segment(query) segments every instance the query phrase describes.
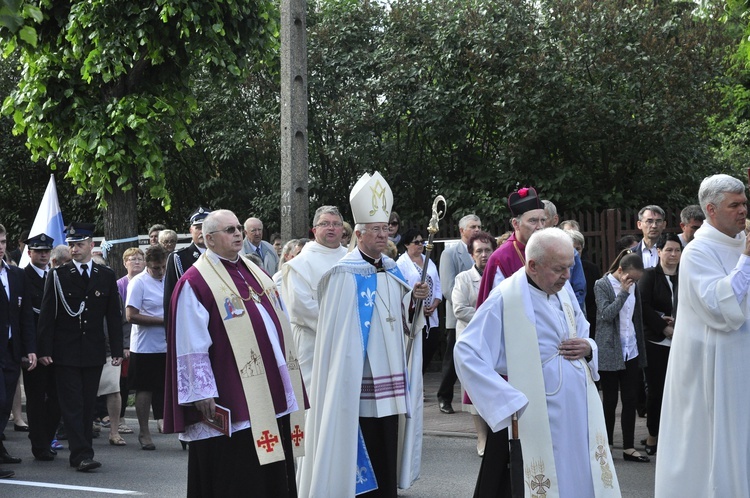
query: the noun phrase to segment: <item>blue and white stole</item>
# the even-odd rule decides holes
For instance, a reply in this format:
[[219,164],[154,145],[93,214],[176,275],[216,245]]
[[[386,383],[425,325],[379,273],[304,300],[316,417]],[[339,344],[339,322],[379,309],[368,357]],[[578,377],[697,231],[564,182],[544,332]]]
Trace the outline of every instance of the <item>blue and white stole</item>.
[[[377,291],[377,272],[366,274],[354,273],[357,287],[358,313],[362,337],[363,357],[366,357],[367,347]],[[376,478],[360,427],[358,431],[357,460],[355,480],[356,484],[355,495],[366,493],[378,488]],[[405,282],[405,279],[396,265],[386,272]]]

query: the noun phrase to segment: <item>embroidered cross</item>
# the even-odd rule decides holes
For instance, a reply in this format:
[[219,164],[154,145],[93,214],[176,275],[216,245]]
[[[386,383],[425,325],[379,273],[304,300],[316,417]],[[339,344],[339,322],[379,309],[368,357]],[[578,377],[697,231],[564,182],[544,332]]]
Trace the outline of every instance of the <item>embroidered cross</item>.
[[258,447],[262,447],[269,453],[273,451],[273,446],[279,442],[279,438],[275,435],[271,435],[269,430],[264,430],[261,438],[257,440]]
[[291,435],[292,437],[293,442],[295,446],[300,446],[300,444],[304,437],[304,432],[302,431],[301,430],[299,425],[295,425],[295,428]]
[[530,485],[531,489],[536,492],[540,495],[546,495],[546,488],[551,488],[551,483],[549,479],[545,479],[545,474],[536,474],[532,479]]

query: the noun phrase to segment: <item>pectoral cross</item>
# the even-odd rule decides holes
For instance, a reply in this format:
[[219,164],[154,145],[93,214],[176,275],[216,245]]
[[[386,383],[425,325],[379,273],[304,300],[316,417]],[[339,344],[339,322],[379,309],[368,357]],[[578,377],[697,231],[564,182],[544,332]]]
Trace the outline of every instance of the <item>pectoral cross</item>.
[[390,323],[391,330],[395,330],[394,329],[393,323],[397,320],[389,314],[387,318],[386,317],[386,321]]

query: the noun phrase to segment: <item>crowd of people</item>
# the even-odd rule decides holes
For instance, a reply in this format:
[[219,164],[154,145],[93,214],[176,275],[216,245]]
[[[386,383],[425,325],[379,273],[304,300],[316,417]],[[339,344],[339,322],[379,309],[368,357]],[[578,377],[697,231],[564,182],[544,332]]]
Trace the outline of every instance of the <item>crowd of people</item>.
[[[742,419],[746,403],[736,379],[744,373],[748,323],[747,291],[750,286],[750,244],[744,234],[747,212],[744,184],[726,175],[709,176],[700,186],[699,203],[682,210],[679,234],[666,229],[665,212],[657,205],[644,206],[637,215],[642,238],[627,237],[617,242],[621,250],[604,276],[584,255],[585,238],[576,220],[559,221],[555,205],[528,186],[508,195],[512,231],[497,237],[483,231],[479,215],[469,214],[459,220],[460,240],[446,246],[436,264],[424,254],[426,235],[414,228],[403,231],[388,182],[378,173],[362,175],[349,194],[354,227],[345,222],[337,206],[321,206],[314,214],[310,237],[283,242],[277,233],[265,240],[262,220],[251,216],[242,225],[233,211],[198,208],[189,218],[190,245],[177,250],[177,231],[152,225],[147,249],[129,248],[122,255],[127,274],[119,278],[94,253],[94,224],[71,222],[63,246],[44,233],[22,238],[31,263],[21,271],[5,257],[7,235],[0,224],[0,320],[9,332],[0,336],[0,465],[20,463],[1,443],[11,413],[15,430],[28,430],[34,459],[51,462],[57,457],[59,433],[64,428],[71,467],[86,473],[99,467],[92,445],[96,424],[107,423],[112,446],[127,446],[122,435],[134,432],[123,420],[129,392],[134,392],[139,447],[147,451],[157,450],[148,422],[155,419],[158,432],[176,433],[188,453],[188,496],[243,496],[251,488],[254,496],[395,496],[419,477],[421,469],[423,404],[427,396],[436,396],[441,414],[454,414],[454,385],[461,380],[463,409],[473,414],[481,465],[474,494],[479,497],[509,496],[520,487],[534,494],[568,496],[622,496],[612,457],[617,404],[621,402],[622,459],[646,465],[657,452],[656,496],[701,495],[750,496],[747,468],[750,428]],[[440,343],[440,302],[445,302],[445,336],[440,387],[436,393],[424,393],[422,378]],[[510,438],[523,441],[523,480],[510,475]],[[13,405],[21,371],[25,390],[28,426]],[[634,430],[637,414],[647,416],[648,437],[636,444]],[[15,475],[3,466],[0,479]]]

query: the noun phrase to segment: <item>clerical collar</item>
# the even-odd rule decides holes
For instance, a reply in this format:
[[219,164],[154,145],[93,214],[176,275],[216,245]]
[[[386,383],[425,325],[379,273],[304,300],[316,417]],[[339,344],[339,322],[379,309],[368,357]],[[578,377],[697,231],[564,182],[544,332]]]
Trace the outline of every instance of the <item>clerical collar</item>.
[[383,269],[382,257],[376,260],[376,259],[369,256],[363,252],[358,248],[359,251],[363,259],[367,262],[372,265],[377,269],[379,270]]
[[213,251],[209,250],[205,251],[206,256],[211,258],[215,261],[221,261],[229,263],[234,264],[236,265],[239,261],[240,257],[238,253],[234,260],[230,260],[219,255]]

